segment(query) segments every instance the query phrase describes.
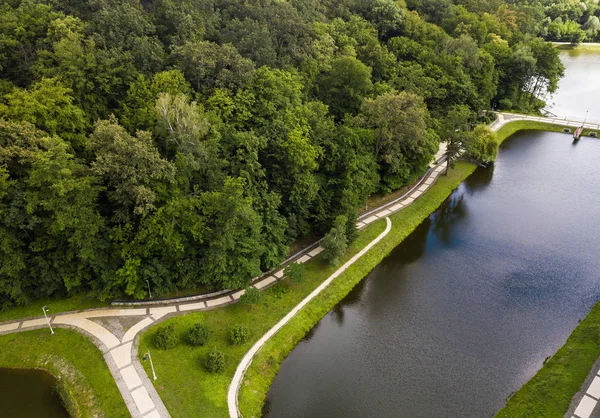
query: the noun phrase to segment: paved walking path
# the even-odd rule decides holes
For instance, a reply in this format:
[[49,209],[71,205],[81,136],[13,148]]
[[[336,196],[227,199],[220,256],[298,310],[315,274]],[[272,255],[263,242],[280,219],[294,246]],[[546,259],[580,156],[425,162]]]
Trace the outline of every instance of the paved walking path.
[[592,368],[590,374],[584,383],[581,391],[575,395],[567,412],[564,418],[583,418],[600,417],[600,359],[598,359]]
[[[88,336],[101,350],[132,417],[157,418],[170,416],[168,412],[138,359],[138,342],[140,332],[152,325],[169,317],[189,312],[213,309],[237,302],[245,290],[226,290],[209,294],[171,300],[123,303],[125,305],[136,305],[140,307],[120,307],[61,313],[49,318],[51,325],[74,329]],[[379,219],[383,219],[409,205],[426,191],[444,171],[445,144],[442,144],[429,169],[419,181],[405,194],[387,203],[360,216],[356,225],[360,229]],[[260,291],[283,279],[283,271],[285,266],[292,262],[303,263],[317,256],[324,249],[316,242],[284,261],[280,267],[254,280],[252,285]],[[48,327],[44,316],[14,322],[0,323],[0,335]],[[494,131],[512,120],[559,120],[561,124],[568,124],[572,122],[553,118],[540,118],[508,114],[499,114],[499,119],[491,126]],[[358,254],[363,254],[375,243],[371,244]],[[579,126],[577,121],[572,121],[573,126]],[[391,224],[388,218],[388,230]]]
[[340,275],[386,236],[391,229],[392,223],[388,216],[386,219],[386,229],[376,238],[335,272],[319,286],[305,298],[253,345],[243,358],[237,368],[228,391],[228,404],[229,414],[231,418],[238,418],[241,414],[238,409],[238,399],[239,389],[246,371],[256,354],[264,345],[273,336],[295,316],[298,312],[327,287]]

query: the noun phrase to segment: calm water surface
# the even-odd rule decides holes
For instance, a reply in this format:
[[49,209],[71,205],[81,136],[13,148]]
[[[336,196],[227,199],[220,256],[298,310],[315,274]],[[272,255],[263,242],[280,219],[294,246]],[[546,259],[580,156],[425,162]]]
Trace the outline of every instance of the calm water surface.
[[503,406],[507,397],[535,374],[547,356],[552,355],[600,297],[600,185],[600,141],[585,138],[575,145],[567,134],[523,131],[504,143],[494,169],[478,169],[456,192],[316,326],[283,363],[267,397],[263,413],[269,417],[490,417]]
[[0,416],[3,418],[69,418],[69,415],[63,406],[59,397],[54,391],[55,379],[48,373],[36,370],[26,370],[0,369],[0,401],[1,409]]
[[565,67],[565,77],[559,82],[559,89],[552,99],[547,101],[552,112],[560,116],[574,116],[580,118],[584,118],[589,109],[588,119],[600,122],[600,106],[597,104],[600,97],[600,48],[596,47],[593,49],[587,49],[581,48],[561,52],[561,59]]

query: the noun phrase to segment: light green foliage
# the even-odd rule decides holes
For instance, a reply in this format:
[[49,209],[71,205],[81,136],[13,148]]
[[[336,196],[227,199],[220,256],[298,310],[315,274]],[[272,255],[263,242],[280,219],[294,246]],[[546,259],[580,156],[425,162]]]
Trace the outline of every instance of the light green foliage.
[[65,87],[55,79],[43,78],[40,82],[34,83],[29,90],[15,89],[4,98],[6,105],[0,103],[0,116],[10,120],[30,122],[40,129],[52,135],[57,134],[75,146],[81,147],[85,141],[86,121],[82,110],[74,104],[71,89]]
[[287,266],[284,271],[285,276],[290,278],[294,282],[299,283],[303,282],[306,276],[306,265],[294,262]]
[[346,225],[348,221],[346,217],[341,215],[336,218],[333,226],[329,232],[325,236],[322,241],[322,245],[324,249],[323,256],[330,264],[337,265],[348,248],[348,240],[346,234]]
[[244,344],[248,341],[249,337],[249,330],[243,325],[238,324],[229,329],[229,340],[231,344],[238,345]]
[[477,125],[473,131],[470,138],[465,145],[465,148],[469,156],[479,162],[487,163],[495,161],[498,152],[499,144],[495,133],[486,125]]

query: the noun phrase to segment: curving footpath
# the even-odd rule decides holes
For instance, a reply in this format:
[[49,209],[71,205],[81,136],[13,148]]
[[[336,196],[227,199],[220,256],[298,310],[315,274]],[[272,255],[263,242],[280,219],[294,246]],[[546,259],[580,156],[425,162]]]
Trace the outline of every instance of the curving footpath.
[[[73,329],[89,337],[100,349],[132,417],[157,418],[170,416],[166,408],[138,359],[138,344],[140,332],[152,325],[173,316],[195,311],[209,310],[237,302],[245,290],[226,290],[214,293],[178,299],[130,302],[115,302],[119,307],[62,313],[49,317],[50,323],[55,326]],[[446,144],[441,144],[433,162],[427,171],[412,188],[401,196],[377,208],[363,214],[358,219],[357,228],[361,229],[378,219],[387,219],[388,231],[391,225],[388,216],[411,204],[427,190],[444,171]],[[284,267],[293,262],[303,263],[317,256],[323,249],[317,241],[286,260],[277,268],[253,280],[253,286],[261,291],[282,280]],[[518,120],[528,120],[543,121],[561,125],[580,126],[581,121],[556,118],[547,118],[501,113],[491,127],[495,132],[507,123]],[[0,335],[48,327],[44,316],[18,321],[0,323]],[[237,414],[237,389],[243,373],[249,364],[253,355],[250,351],[244,359],[249,356],[247,363],[242,362],[236,372],[237,385],[232,382],[228,397],[229,409]],[[385,232],[316,289],[317,294],[346,268],[380,240],[387,232]],[[283,319],[290,318],[303,307],[299,305]],[[600,125],[590,123],[585,126],[600,129]],[[264,335],[265,341],[271,336]]]
[[331,282],[345,271],[387,235],[391,229],[392,223],[388,216],[386,218],[387,228],[376,238],[335,272],[320,285],[287,314],[262,337],[255,343],[242,359],[236,370],[228,391],[228,407],[230,417],[236,418],[242,415],[239,413],[237,401],[240,386],[245,373],[251,363],[253,358],[269,339],[272,337],[285,325],[306,305],[326,288],[331,284]]

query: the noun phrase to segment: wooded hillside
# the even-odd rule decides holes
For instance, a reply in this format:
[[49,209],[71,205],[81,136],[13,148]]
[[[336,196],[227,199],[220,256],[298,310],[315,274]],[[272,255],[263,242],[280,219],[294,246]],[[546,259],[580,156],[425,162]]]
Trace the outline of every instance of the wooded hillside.
[[540,108],[544,95],[555,90],[563,69],[555,49],[539,37],[538,17],[524,5],[506,1],[373,0],[2,0],[0,7],[0,305],[7,306],[45,296],[84,292],[103,299],[124,294],[145,298],[148,279],[155,294],[203,285],[213,289],[244,287],[250,279],[284,259],[294,239],[326,232],[339,214],[348,218],[347,230],[351,236],[358,210],[372,193],[386,193],[407,184],[424,172],[442,137],[458,131],[468,134],[482,108]]

